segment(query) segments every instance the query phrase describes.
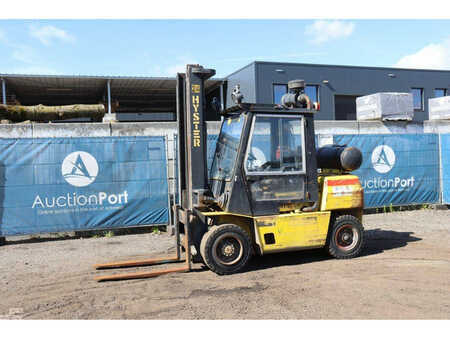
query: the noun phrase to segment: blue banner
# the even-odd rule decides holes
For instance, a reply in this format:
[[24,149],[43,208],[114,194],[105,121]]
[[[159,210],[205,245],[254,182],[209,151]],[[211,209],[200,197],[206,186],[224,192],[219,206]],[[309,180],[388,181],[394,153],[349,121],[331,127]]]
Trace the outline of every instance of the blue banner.
[[163,137],[103,137],[101,138],[59,138],[37,139],[0,139],[0,236],[39,233],[122,227],[149,224],[168,224],[168,192],[165,143]]
[[442,180],[443,199],[442,204],[450,204],[450,134],[441,134],[441,146]]
[[364,188],[364,202],[366,208],[394,205],[407,205],[439,202],[439,159],[438,134],[390,134],[388,135],[334,135],[334,144],[345,144],[359,148],[363,154],[363,162],[361,168],[353,173],[358,175]]

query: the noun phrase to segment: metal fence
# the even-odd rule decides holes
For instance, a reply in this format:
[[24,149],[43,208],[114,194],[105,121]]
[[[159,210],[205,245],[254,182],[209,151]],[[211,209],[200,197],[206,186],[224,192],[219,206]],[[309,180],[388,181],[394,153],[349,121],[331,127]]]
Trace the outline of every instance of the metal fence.
[[441,200],[443,204],[450,204],[450,134],[440,134],[440,157],[441,165],[440,169],[441,183],[441,191],[442,191],[441,195],[442,200]]
[[439,160],[439,138],[437,134],[392,134],[382,135],[334,135],[334,143],[358,147],[363,152],[363,162],[360,168],[353,173],[359,177],[364,190],[364,204],[366,208],[376,207],[436,203],[440,203]]
[[168,192],[166,146],[164,136],[149,137],[57,138],[23,139],[0,139],[0,236],[108,228],[115,228],[148,224],[168,224]]
[[[156,134],[154,125],[143,127],[146,133],[119,124],[116,131],[111,128],[111,136],[86,137],[26,137],[0,138],[0,236],[7,236],[39,233],[114,228],[159,224],[167,224],[170,219],[170,204],[178,199],[176,132],[175,125],[165,126],[158,136],[148,136]],[[450,204],[450,133],[421,133],[361,134],[341,133],[328,129],[325,134],[323,128],[316,138],[319,146],[331,143],[354,145],[362,150],[364,158],[361,168],[356,171],[365,189],[365,204],[366,208],[431,203]],[[217,126],[207,139],[208,163],[210,168],[217,138]]]

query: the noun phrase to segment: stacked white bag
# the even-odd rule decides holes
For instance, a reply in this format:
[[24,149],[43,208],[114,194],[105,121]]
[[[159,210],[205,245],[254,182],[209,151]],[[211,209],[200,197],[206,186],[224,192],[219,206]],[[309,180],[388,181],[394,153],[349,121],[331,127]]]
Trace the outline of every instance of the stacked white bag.
[[411,121],[414,115],[413,98],[412,94],[408,93],[388,93],[383,92],[359,97],[356,100],[357,120],[404,120]]
[[428,100],[429,106],[429,120],[433,120],[450,119],[450,96],[446,96],[442,97],[434,98]]

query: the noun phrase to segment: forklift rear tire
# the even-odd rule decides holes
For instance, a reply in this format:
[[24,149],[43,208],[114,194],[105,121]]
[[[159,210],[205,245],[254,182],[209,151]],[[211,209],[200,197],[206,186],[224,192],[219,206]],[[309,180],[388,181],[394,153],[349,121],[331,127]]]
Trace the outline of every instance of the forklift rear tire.
[[364,230],[362,225],[358,219],[351,215],[343,215],[336,218],[329,233],[326,246],[330,255],[338,259],[347,259],[355,257],[359,255],[363,246],[363,236]]
[[232,274],[243,270],[247,265],[251,256],[251,241],[246,231],[234,224],[223,224],[225,225],[214,226],[203,236],[200,247],[200,252],[205,263],[210,270],[220,275]]

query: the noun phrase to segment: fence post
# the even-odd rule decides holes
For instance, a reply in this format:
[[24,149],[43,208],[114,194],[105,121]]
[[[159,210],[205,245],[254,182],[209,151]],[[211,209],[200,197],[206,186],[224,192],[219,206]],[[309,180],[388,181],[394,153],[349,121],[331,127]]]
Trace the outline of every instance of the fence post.
[[444,204],[444,195],[443,197],[444,191],[443,173],[442,154],[442,148],[441,137],[441,133],[438,133],[438,150],[439,170],[439,189],[440,187],[439,196],[439,204]]
[[7,104],[6,93],[6,80],[3,78],[1,78],[2,90],[2,102],[5,106]]
[[165,143],[166,163],[166,177],[167,181],[168,205],[168,224],[167,226],[168,228],[173,224],[172,219],[171,197],[170,188],[170,181],[169,164],[170,160],[169,156],[168,135],[167,132],[164,137]]

